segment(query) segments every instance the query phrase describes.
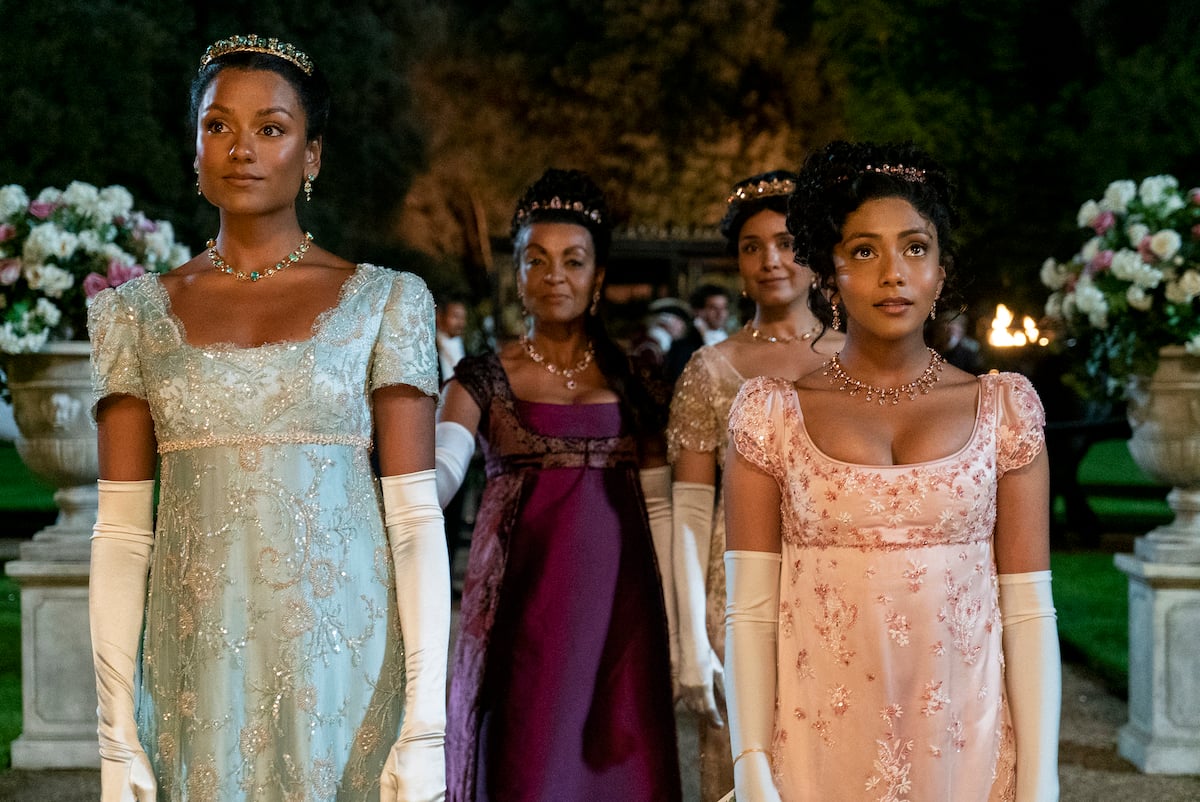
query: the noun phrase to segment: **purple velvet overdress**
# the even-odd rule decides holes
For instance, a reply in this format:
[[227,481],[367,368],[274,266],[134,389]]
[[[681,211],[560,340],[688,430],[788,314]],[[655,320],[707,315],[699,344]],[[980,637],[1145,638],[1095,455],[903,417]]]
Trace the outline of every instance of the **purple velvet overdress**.
[[490,355],[462,361],[455,374],[482,409],[480,436],[486,459],[488,481],[474,531],[451,681],[447,741],[448,798],[453,802],[562,802],[609,799],[671,802],[680,798],[663,600],[639,483],[635,442],[624,431],[616,403],[574,406],[523,402],[514,398],[498,358]]

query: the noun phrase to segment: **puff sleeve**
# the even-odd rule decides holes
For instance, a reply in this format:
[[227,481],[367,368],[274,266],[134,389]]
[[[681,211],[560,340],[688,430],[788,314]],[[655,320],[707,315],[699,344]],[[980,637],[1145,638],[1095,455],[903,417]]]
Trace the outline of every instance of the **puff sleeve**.
[[419,277],[409,273],[397,273],[384,310],[379,333],[372,353],[372,366],[369,379],[371,391],[390,385],[405,384],[435,398],[438,394],[438,362],[436,349],[433,298],[425,284]]
[[997,476],[1003,476],[1007,471],[1021,468],[1030,463],[1044,447],[1045,412],[1039,397],[1031,382],[1023,374],[1005,373],[998,376],[997,401],[998,406],[997,423]]
[[785,419],[789,406],[794,407],[795,394],[790,384],[782,379],[769,377],[758,377],[749,380],[743,385],[732,405],[728,426],[731,445],[752,464],[774,477],[782,483],[785,478],[786,463],[783,451],[785,444]]
[[139,350],[139,323],[135,310],[117,290],[109,288],[96,295],[88,309],[88,329],[91,342],[91,371],[93,395],[91,412],[94,418],[97,402],[110,395],[123,394],[146,400],[147,394]]
[[690,358],[676,383],[670,406],[670,415],[667,431],[668,459],[673,465],[682,449],[703,453],[719,451],[721,442],[727,435],[723,421],[719,421],[711,397],[711,378],[702,349]]

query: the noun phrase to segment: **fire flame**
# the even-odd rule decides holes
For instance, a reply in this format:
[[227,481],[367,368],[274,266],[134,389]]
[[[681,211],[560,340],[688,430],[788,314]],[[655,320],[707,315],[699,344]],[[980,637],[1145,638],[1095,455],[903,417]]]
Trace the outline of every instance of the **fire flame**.
[[1034,320],[1028,316],[1024,316],[1021,329],[1013,329],[1014,315],[1003,303],[997,305],[988,336],[988,344],[994,347],[1021,347],[1031,344],[1046,346],[1049,341],[1047,337],[1041,335]]

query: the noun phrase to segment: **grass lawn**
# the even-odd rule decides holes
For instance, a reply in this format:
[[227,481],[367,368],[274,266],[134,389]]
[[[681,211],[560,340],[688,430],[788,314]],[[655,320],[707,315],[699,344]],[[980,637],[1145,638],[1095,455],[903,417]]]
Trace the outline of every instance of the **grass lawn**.
[[0,576],[0,770],[8,769],[10,765],[10,743],[20,735],[22,718],[19,590],[15,582],[6,576]]
[[1128,614],[1127,577],[1114,566],[1112,553],[1079,551],[1052,553],[1053,591],[1057,615],[1057,623],[1064,660],[1083,664],[1097,673],[1114,693],[1125,696],[1128,685]]

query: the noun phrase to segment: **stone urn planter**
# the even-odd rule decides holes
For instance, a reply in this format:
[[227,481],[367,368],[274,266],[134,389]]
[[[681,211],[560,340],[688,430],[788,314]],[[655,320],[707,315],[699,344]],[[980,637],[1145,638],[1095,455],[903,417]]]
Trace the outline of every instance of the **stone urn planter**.
[[1156,529],[1138,541],[1135,553],[1144,559],[1155,561],[1200,563],[1200,356],[1188,355],[1183,346],[1169,346],[1161,349],[1158,369],[1152,376],[1135,378],[1129,385],[1127,411],[1132,432],[1129,447],[1132,458],[1151,477],[1172,486],[1167,501],[1176,516],[1172,522]]
[[98,465],[96,434],[89,412],[91,403],[90,346],[86,341],[49,343],[39,352],[3,356],[18,431],[15,446],[24,463],[37,477],[56,488],[54,497],[59,510],[57,520],[20,546],[20,559],[7,564],[4,569],[20,586],[22,653],[22,734],[12,745],[12,766],[19,769],[94,768],[99,764],[96,736],[96,701],[88,619],[88,581],[91,531],[96,519]]
[[1136,379],[1129,388],[1130,451],[1136,463],[1149,475],[1172,486],[1167,500],[1176,518],[1136,540],[1134,554],[1116,554],[1115,565],[1128,576],[1129,620],[1129,721],[1119,731],[1118,752],[1145,773],[1200,774],[1200,654],[1195,638],[1200,629],[1200,357],[1188,355],[1181,345],[1161,349],[1159,367],[1152,377]]

